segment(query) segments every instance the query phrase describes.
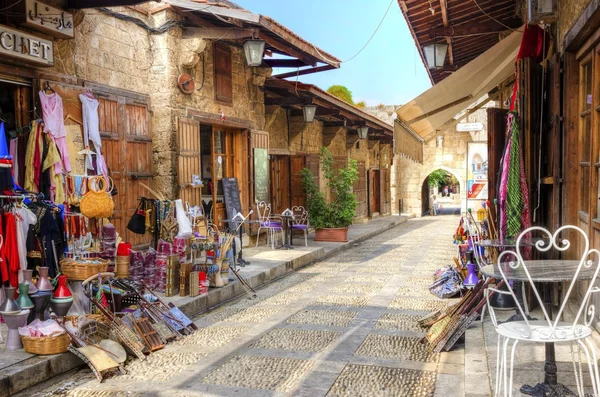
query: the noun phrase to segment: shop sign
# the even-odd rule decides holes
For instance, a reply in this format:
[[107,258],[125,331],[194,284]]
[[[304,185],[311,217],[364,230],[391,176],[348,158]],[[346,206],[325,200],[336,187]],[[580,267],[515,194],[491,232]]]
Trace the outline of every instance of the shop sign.
[[10,58],[32,63],[41,64],[47,66],[53,66],[53,42],[30,34],[7,27],[0,24],[0,59],[4,56]]
[[473,122],[475,123],[459,123],[456,128],[458,132],[466,132],[479,131],[483,130],[483,124],[478,122]]
[[36,0],[25,0],[25,22],[22,24],[27,27],[47,34],[59,38],[68,39],[74,37],[74,29],[73,14],[58,8],[50,6]]

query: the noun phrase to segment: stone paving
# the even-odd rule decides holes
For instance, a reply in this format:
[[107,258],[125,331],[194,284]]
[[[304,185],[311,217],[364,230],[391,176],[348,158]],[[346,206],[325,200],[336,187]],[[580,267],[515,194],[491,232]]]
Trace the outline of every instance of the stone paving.
[[200,328],[197,332],[154,353],[145,361],[133,360],[126,365],[128,374],[98,383],[88,369],[79,370],[53,382],[21,393],[28,396],[134,396],[141,395],[164,396],[239,396],[243,397],[280,396],[384,396],[451,397],[464,395],[464,347],[460,344],[450,353],[432,354],[420,340],[424,333],[415,320],[432,310],[445,306],[448,302],[435,299],[427,290],[433,270],[450,262],[455,253],[451,238],[458,221],[456,215],[414,219],[328,259],[300,270],[260,290],[256,299],[243,298],[193,320]]

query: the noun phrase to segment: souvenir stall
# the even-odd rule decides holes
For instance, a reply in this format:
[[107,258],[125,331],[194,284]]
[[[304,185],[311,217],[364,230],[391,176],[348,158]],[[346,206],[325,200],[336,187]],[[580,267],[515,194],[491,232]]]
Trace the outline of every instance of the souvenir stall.
[[[209,287],[222,287],[230,282],[230,272],[236,276],[250,295],[254,292],[235,270],[233,246],[241,246],[237,232],[247,219],[239,214],[234,230],[223,231],[208,223],[199,205],[192,206],[179,200],[167,200],[144,183],[139,183],[151,197],[137,197],[138,205],[120,231],[114,223],[119,186],[108,168],[99,131],[98,102],[91,91],[79,94],[82,113],[82,150],[73,150],[73,136],[67,133],[65,122],[73,115],[65,114],[61,97],[48,82],[38,94],[43,116],[33,121],[22,135],[6,134],[4,119],[0,119],[0,319],[0,344],[7,350],[23,349],[32,354],[54,354],[71,351],[87,363],[101,381],[107,372],[123,372],[122,364],[128,356],[143,359],[166,344],[194,331],[195,327],[190,319],[165,298],[176,296],[197,296],[208,293]],[[139,234],[152,243],[142,251],[122,238]]]

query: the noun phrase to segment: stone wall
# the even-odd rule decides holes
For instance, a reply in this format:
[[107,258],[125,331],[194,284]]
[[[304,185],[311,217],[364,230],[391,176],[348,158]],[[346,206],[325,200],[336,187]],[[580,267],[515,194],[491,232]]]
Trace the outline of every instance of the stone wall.
[[[156,190],[168,197],[176,197],[176,123],[178,117],[186,117],[190,110],[194,110],[248,121],[255,129],[265,129],[264,95],[260,89],[270,72],[270,68],[251,68],[246,65],[242,48],[231,45],[233,98],[233,105],[225,105],[215,100],[214,82],[213,41],[198,39],[183,39],[183,30],[179,27],[173,27],[163,34],[152,34],[131,22],[123,21],[95,10],[82,10],[75,13],[75,40],[56,40],[56,65],[51,71],[99,84],[149,95],[151,106],[153,139],[154,181]],[[179,20],[180,16],[170,10],[145,15],[129,8],[119,7],[110,10],[139,19],[149,26],[158,27],[169,21]],[[196,89],[191,95],[183,94],[176,85],[177,77],[182,73],[188,73],[194,77]],[[152,3],[145,6],[149,9],[156,6]]]
[[[486,109],[482,108],[466,118],[461,122],[480,122],[484,124],[484,130],[476,133],[457,132],[455,127],[443,133],[443,147],[438,147],[435,139],[425,144],[424,148],[423,165],[395,155],[394,166],[396,179],[391,182],[395,184],[396,196],[392,198],[392,211],[398,211],[398,200],[402,198],[405,212],[413,213],[418,216],[422,216],[422,193],[423,183],[431,172],[441,169],[454,175],[459,182],[461,206],[464,210],[466,206],[466,175],[468,142],[487,140],[487,116]],[[468,206],[473,206],[471,199]],[[493,102],[487,106],[495,106]]]
[[569,29],[581,14],[585,7],[589,4],[591,0],[559,0],[558,7],[559,11],[558,32],[558,48],[561,52],[564,50],[563,45],[565,36]]

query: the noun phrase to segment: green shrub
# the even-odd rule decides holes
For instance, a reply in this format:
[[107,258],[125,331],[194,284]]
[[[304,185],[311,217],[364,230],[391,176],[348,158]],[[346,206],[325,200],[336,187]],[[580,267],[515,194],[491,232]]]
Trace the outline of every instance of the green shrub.
[[305,167],[302,171],[302,184],[303,188],[306,193],[306,205],[309,216],[309,223],[317,229],[328,228],[343,228],[351,225],[355,214],[357,203],[356,198],[353,192],[353,185],[358,179],[358,168],[356,160],[350,160],[347,164],[345,168],[337,170],[332,169],[334,163],[332,154],[323,146],[320,151],[320,160],[324,175],[327,181],[327,185],[335,195],[335,199],[330,203],[326,203],[325,197],[315,182],[312,172]]

